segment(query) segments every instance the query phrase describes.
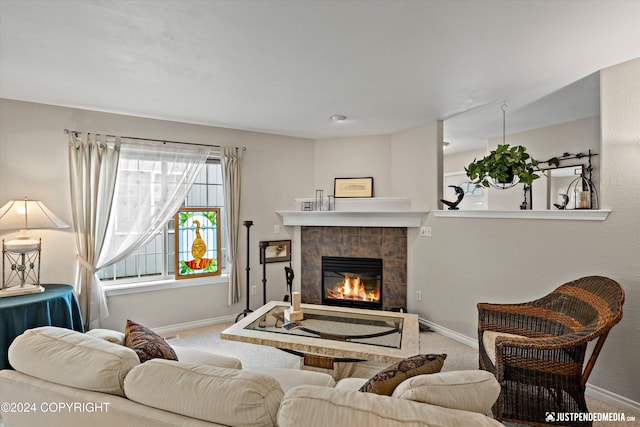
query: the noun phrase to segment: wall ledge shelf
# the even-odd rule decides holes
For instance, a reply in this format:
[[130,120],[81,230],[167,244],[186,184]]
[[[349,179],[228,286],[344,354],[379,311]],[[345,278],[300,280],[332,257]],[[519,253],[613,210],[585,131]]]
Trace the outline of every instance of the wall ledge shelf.
[[546,211],[526,210],[451,210],[433,210],[434,217],[453,218],[481,218],[504,219],[521,219],[544,220],[575,220],[604,221],[612,210],[550,210]]
[[284,226],[343,226],[348,227],[353,226],[358,227],[420,227],[424,218],[429,212],[427,211],[277,211],[275,212],[282,217]]

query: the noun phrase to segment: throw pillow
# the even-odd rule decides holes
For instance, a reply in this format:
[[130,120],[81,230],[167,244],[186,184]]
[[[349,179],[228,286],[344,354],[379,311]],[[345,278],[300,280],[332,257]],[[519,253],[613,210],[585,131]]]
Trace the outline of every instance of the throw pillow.
[[360,388],[359,391],[373,393],[390,396],[398,385],[406,379],[417,375],[435,373],[440,371],[447,356],[446,354],[421,354],[403,360],[381,371],[375,375]]
[[499,396],[501,388],[494,375],[487,371],[479,370],[466,370],[460,371],[441,372],[433,375],[421,375],[410,378],[404,381],[395,388],[392,397],[426,403],[442,407],[487,414]]
[[135,351],[138,356],[141,363],[154,358],[159,358],[171,360],[178,360],[177,356],[172,348],[163,338],[144,326],[127,319],[125,331],[125,345]]

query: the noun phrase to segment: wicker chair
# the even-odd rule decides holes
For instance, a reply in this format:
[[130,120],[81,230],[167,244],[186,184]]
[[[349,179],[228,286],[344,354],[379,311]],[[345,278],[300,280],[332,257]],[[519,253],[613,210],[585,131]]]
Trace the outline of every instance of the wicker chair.
[[[549,294],[535,301],[518,304],[478,304],[479,318],[478,328],[480,368],[492,372],[502,387],[501,393],[493,408],[494,417],[498,420],[533,425],[552,425],[589,426],[590,421],[559,422],[550,418],[558,413],[588,413],[584,395],[585,385],[610,329],[622,319],[622,307],[624,300],[624,291],[616,281],[605,277],[589,276],[564,284]],[[597,340],[588,362],[584,364],[588,341]]]

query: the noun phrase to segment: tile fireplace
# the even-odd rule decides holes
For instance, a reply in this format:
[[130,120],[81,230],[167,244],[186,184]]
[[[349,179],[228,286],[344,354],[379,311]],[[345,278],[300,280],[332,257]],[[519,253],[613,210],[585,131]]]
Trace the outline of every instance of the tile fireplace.
[[[380,279],[384,288],[381,292],[380,303],[383,310],[391,310],[407,306],[407,227],[367,227],[319,226],[302,226],[300,247],[301,253],[301,293],[303,303],[316,304],[327,304],[323,299],[323,284],[322,257],[374,258],[382,260],[382,271]],[[341,272],[345,273],[354,272],[347,269]]]

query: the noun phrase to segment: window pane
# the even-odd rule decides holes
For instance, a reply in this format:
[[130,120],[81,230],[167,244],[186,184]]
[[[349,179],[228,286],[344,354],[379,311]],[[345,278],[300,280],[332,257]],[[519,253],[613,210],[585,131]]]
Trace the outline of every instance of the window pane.
[[113,277],[114,273],[114,267],[112,266],[108,266],[108,267],[101,269],[97,274],[100,280],[111,280],[115,277]]
[[215,186],[208,186],[207,193],[207,198],[209,203],[208,206],[219,206],[217,203],[217,199],[216,195]]
[[[125,265],[126,259],[124,259],[115,264],[116,272],[116,277],[121,278],[126,277],[125,272]],[[134,256],[136,255],[131,255]]]
[[141,256],[140,263],[140,275],[142,276],[150,274],[153,274],[155,271],[155,255],[151,254],[153,255],[147,255]]
[[187,197],[187,206],[206,206],[206,191],[207,185],[199,184],[194,184],[191,189]]
[[139,269],[139,275],[143,276],[162,273],[162,266],[161,262],[157,262],[157,256],[162,256],[163,250],[163,242],[162,235],[158,234],[152,241],[139,251],[141,255],[139,261],[140,262]]
[[194,183],[207,183],[207,168],[205,167],[203,167],[199,174]]
[[215,187],[216,191],[216,198],[217,202],[216,206],[224,207],[224,198],[223,189],[222,185],[220,185]]

